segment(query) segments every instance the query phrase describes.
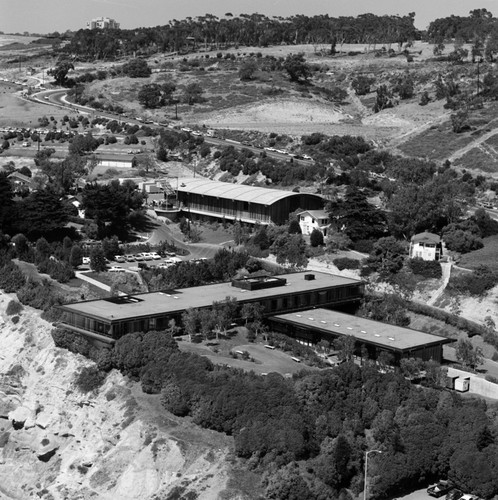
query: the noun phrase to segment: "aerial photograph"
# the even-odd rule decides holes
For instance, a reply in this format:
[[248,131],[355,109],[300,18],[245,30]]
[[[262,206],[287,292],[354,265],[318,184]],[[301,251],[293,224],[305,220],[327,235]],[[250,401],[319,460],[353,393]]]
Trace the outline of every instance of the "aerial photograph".
[[0,500],[433,500],[498,500],[498,2],[494,0],[307,0],[181,0],[17,0],[0,0]]

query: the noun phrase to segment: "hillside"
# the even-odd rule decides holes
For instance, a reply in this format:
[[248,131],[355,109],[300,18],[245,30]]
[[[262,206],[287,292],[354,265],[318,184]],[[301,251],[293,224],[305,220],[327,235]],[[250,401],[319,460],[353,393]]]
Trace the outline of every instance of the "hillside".
[[[55,347],[50,335],[51,325],[40,319],[37,311],[28,307],[21,312],[19,322],[4,313],[12,295],[0,294],[0,341],[2,345],[0,360],[0,482],[0,498],[13,499],[43,498],[48,499],[144,499],[161,498],[246,499],[252,497],[239,490],[242,477],[254,485],[259,483],[259,478],[236,470],[232,439],[216,432],[201,429],[164,411],[160,404],[160,396],[144,395],[138,386],[115,371],[110,373],[101,389],[94,395],[81,393],[74,384],[74,376],[83,367],[90,364],[87,359]],[[237,474],[237,486],[233,487],[233,474]]]

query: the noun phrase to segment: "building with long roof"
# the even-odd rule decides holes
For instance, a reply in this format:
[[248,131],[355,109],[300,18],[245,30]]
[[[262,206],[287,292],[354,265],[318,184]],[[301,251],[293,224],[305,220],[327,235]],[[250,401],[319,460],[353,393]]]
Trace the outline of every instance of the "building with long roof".
[[287,221],[290,213],[298,209],[309,210],[318,210],[323,209],[324,201],[322,197],[315,194],[303,193],[214,181],[204,178],[181,178],[178,184],[178,199],[183,211],[194,215],[232,220],[253,224],[268,224],[272,223],[281,224]]
[[381,352],[387,352],[393,356],[395,365],[399,363],[402,358],[418,358],[427,361],[431,359],[440,363],[442,362],[443,354],[442,349],[443,345],[454,342],[454,339],[439,336],[412,329],[380,322],[361,317],[323,308],[317,308],[272,316],[269,320],[271,325],[276,331],[280,331],[306,344],[313,345],[323,340],[331,342],[338,338],[346,336],[353,336],[356,344],[356,352],[360,354],[363,346],[367,351],[370,359],[377,359]]
[[345,306],[356,303],[363,297],[364,283],[358,280],[319,272],[310,273],[298,272],[275,277],[246,278],[228,283],[222,283],[165,291],[129,295],[96,300],[84,301],[60,306],[63,316],[60,326],[100,341],[110,343],[128,333],[165,329],[172,318],[180,325],[183,312],[190,308],[200,309],[211,308],[213,303],[223,301],[228,297],[235,298],[240,306],[246,303],[258,303],[262,305],[266,316],[291,311],[297,311],[316,306],[325,307]]

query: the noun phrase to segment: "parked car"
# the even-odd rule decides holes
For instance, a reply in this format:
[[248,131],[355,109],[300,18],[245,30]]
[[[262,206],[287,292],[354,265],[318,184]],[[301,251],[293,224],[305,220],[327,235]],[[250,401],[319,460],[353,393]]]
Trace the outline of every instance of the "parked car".
[[122,255],[116,255],[114,258],[115,261],[118,262],[122,263],[126,262],[126,257]]
[[138,261],[144,261],[144,258],[142,254],[135,254],[134,257],[135,260]]
[[117,266],[113,266],[107,270],[109,271],[107,272],[113,272],[113,273],[117,272],[122,273],[120,272],[125,272],[125,269],[123,267]]
[[143,260],[153,260],[152,254],[148,252],[142,252],[141,254],[143,258]]
[[154,252],[150,254],[154,260],[160,260],[161,258],[161,257],[158,253]]
[[83,257],[82,260],[82,264],[87,265],[91,264],[90,263],[90,257]]
[[450,491],[450,492],[446,494],[445,500],[460,500],[464,496],[463,492],[455,488],[451,490]]
[[440,480],[437,484],[432,486],[427,489],[427,493],[431,496],[437,498],[438,498],[448,493],[453,489],[453,485],[448,481],[442,480]]
[[135,256],[130,254],[125,256],[127,262],[135,262]]

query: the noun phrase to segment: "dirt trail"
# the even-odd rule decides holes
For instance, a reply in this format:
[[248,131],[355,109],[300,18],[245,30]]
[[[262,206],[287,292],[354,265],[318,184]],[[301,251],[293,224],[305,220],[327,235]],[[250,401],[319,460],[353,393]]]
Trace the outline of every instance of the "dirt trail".
[[453,162],[457,159],[462,157],[465,154],[474,148],[479,147],[484,153],[489,154],[489,152],[480,147],[484,142],[498,133],[498,128],[496,128],[486,133],[481,136],[473,141],[462,148],[454,152],[449,158],[450,161]]

